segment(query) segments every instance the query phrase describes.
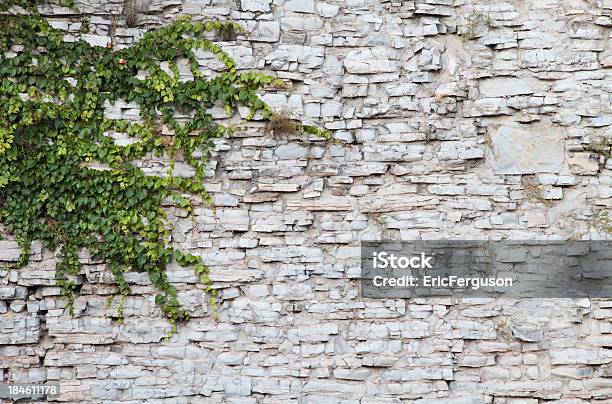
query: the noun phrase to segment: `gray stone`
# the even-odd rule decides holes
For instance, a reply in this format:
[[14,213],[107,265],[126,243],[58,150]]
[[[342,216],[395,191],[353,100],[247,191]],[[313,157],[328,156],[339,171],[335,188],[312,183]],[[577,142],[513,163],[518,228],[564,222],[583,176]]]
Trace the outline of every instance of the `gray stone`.
[[290,160],[296,159],[305,158],[307,153],[307,149],[302,146],[294,144],[289,144],[285,145],[278,146],[275,150],[275,154],[281,159],[285,159]]
[[21,249],[17,243],[12,241],[0,240],[0,261],[17,261],[21,254]]
[[500,97],[521,95],[530,94],[534,92],[529,83],[523,79],[511,78],[496,78],[484,80],[479,82],[480,93],[485,97],[491,98]]
[[317,2],[316,6],[319,14],[324,17],[334,17],[338,14],[339,10],[339,6],[337,5],[326,3],[321,2]]
[[246,11],[253,11],[266,12],[270,11],[270,6],[271,0],[240,0],[241,8]]
[[383,48],[366,48],[364,49],[357,49],[349,52],[344,61],[344,66],[349,73],[360,74],[392,72],[397,72],[398,68],[398,62],[391,60],[389,60],[387,51]]
[[496,174],[511,174],[558,173],[564,165],[565,156],[564,137],[556,130],[552,129],[544,131],[529,131],[507,126],[503,126],[491,135],[493,149],[492,166]]
[[315,9],[314,8],[314,0],[287,0],[284,6],[286,10],[291,11],[305,13],[314,13]]
[[279,40],[280,36],[280,24],[276,21],[259,21],[257,24],[252,36],[254,40],[264,42],[275,42]]
[[12,314],[7,316],[3,315],[0,319],[0,345],[32,344],[39,341],[41,336],[40,321],[39,317],[35,315],[26,315],[22,314],[18,315]]
[[531,327],[527,326],[517,325],[513,324],[511,327],[512,335],[516,338],[522,341],[529,342],[537,342],[542,341],[543,337],[543,332],[542,330],[532,326]]
[[218,209],[217,212],[217,217],[225,230],[246,231],[249,229],[249,217],[248,213],[240,209]]
[[579,175],[595,175],[599,170],[599,164],[597,160],[589,153],[585,152],[573,154],[568,160],[570,167],[571,173]]
[[108,46],[106,45],[111,42],[111,38],[107,36],[96,35],[88,34],[83,34],[81,37],[84,41],[88,42],[88,43],[93,46],[104,47]]

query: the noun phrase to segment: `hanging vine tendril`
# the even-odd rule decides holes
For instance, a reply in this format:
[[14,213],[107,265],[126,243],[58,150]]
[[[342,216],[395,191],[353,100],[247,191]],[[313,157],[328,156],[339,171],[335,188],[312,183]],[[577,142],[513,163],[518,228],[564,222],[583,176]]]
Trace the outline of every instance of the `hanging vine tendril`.
[[[18,266],[27,264],[32,240],[42,240],[46,248],[57,250],[56,281],[71,313],[76,284],[74,277],[81,271],[77,251],[84,247],[95,260],[104,260],[114,277],[121,304],[131,290],[123,275],[128,271],[146,272],[158,293],[155,300],[175,331],[177,323],[188,319],[190,315],[177,299],[177,289],[169,283],[166,268],[173,258],[182,266],[192,266],[208,294],[215,311],[215,294],[208,276],[209,269],[198,255],[170,247],[171,227],[161,202],[170,199],[191,214],[194,203],[212,203],[203,185],[205,165],[213,146],[212,140],[232,133],[233,128],[214,121],[210,109],[221,104],[230,117],[240,104],[250,109],[249,120],[258,112],[268,119],[274,116],[272,111],[256,94],[263,86],[275,84],[276,78],[256,72],[238,72],[231,57],[209,38],[212,34],[240,28],[234,23],[217,21],[201,22],[184,16],[168,25],[147,33],[133,46],[123,49],[93,46],[82,40],[66,43],[63,32],[55,29],[38,13],[36,1],[11,0],[0,5],[0,210],[0,218],[6,230],[16,238],[23,250]],[[104,113],[105,107],[121,100],[138,104],[141,119],[134,121],[108,119]],[[152,155],[167,156],[171,163],[168,175],[146,175],[132,162]],[[205,77],[194,53],[197,49],[213,53],[226,67],[214,77]],[[172,175],[173,162],[179,157],[196,169],[193,178],[182,178]],[[178,60],[186,61],[194,80],[179,81]],[[330,138],[329,133],[316,127],[298,125],[300,132]],[[127,134],[134,140],[126,145],[118,145],[109,134],[114,132]],[[162,127],[168,128],[173,136],[162,136]],[[175,119],[177,115],[191,117],[185,121]],[[159,65],[164,60],[168,68]]]

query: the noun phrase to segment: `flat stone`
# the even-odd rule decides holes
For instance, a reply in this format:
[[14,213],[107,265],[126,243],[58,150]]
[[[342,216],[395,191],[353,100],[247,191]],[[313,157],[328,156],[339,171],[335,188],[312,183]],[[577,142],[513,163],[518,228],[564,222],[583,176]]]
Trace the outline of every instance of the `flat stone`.
[[352,205],[350,202],[350,200],[338,198],[331,198],[323,200],[313,200],[291,201],[287,201],[286,206],[287,210],[295,210],[318,211],[348,211],[352,210]]
[[243,201],[247,203],[253,203],[272,202],[277,201],[279,194],[274,192],[259,192],[252,194],[248,194],[243,197]]
[[17,261],[21,254],[21,249],[17,242],[2,240],[0,240],[0,261]]
[[209,275],[210,279],[214,282],[251,282],[258,279],[261,279],[262,275],[262,272],[257,270],[242,269],[238,270],[228,269],[211,269]]
[[556,173],[560,171],[564,163],[565,155],[563,136],[558,132],[553,130],[547,131],[527,131],[514,127],[502,126],[491,136],[493,149],[492,165],[496,174],[527,174],[551,172]]
[[529,83],[525,80],[514,78],[495,78],[482,81],[479,84],[480,92],[482,96],[490,98],[521,95],[530,94],[534,92]]
[[358,74],[385,73],[396,73],[399,67],[397,62],[393,60],[390,60],[386,49],[382,48],[362,48],[351,51],[344,60],[344,66],[349,73]]
[[279,158],[285,160],[289,160],[305,158],[306,156],[307,149],[299,145],[291,144],[283,145],[276,148],[275,153]]
[[591,158],[591,153],[587,152],[576,153],[569,158],[569,163],[572,174],[583,175],[593,175],[598,173],[599,167],[599,162],[595,159]]
[[255,11],[266,12],[270,10],[270,4],[271,0],[241,0],[241,6],[242,10],[249,11]]
[[289,11],[299,12],[304,13],[314,13],[315,9],[314,0],[290,0],[285,3],[285,9]]
[[253,40],[263,42],[275,42],[279,40],[280,36],[280,24],[276,21],[259,21],[253,33]]
[[111,38],[107,36],[94,35],[90,34],[82,34],[81,39],[89,43],[90,45],[94,46],[105,47],[110,41],[111,43]]
[[277,183],[273,184],[257,184],[257,192],[295,192],[299,190],[299,185],[290,183]]
[[318,2],[316,6],[318,11],[321,16],[326,17],[334,17],[338,14],[339,8],[339,7],[340,6],[326,3],[320,3]]
[[511,327],[512,335],[517,339],[521,341],[530,342],[538,342],[542,340],[543,336],[543,331],[535,327],[524,326],[520,325],[512,325]]
[[217,211],[217,216],[224,230],[248,231],[249,225],[249,219],[248,212],[240,209],[221,209]]

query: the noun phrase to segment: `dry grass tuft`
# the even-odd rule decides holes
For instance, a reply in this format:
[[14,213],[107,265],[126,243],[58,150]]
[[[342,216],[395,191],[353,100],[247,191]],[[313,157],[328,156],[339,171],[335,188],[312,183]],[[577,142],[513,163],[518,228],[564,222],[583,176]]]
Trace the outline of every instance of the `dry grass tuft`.
[[126,19],[126,23],[128,27],[133,27],[137,26],[138,22],[138,13],[137,0],[124,0],[123,14]]
[[506,318],[502,318],[496,322],[495,328],[499,339],[501,339],[508,342],[514,340],[510,321]]
[[598,137],[593,139],[590,143],[584,146],[584,150],[595,153],[607,159],[612,156],[612,139],[604,137]]
[[523,188],[523,192],[529,199],[538,201],[546,206],[551,206],[551,202],[549,200],[545,199],[542,187],[539,184],[535,183],[533,176],[522,176],[521,183]]
[[608,234],[612,234],[612,218],[611,218],[608,210],[604,210],[599,212],[591,222],[591,227],[601,232]]
[[266,130],[270,132],[275,135],[278,134],[288,134],[293,135],[299,133],[298,125],[289,115],[288,111],[281,111],[272,115],[266,125]]
[[225,42],[232,41],[236,40],[238,35],[238,31],[236,28],[235,24],[229,21],[225,22],[227,23],[222,24],[218,32],[220,39]]

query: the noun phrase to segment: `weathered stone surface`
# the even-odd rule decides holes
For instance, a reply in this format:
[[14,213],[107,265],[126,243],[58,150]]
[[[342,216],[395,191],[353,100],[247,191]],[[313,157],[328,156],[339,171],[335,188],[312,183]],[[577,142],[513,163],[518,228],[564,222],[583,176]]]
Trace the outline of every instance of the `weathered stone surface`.
[[265,12],[270,11],[270,6],[271,0],[241,0],[241,8],[246,11],[256,11]]
[[[9,262],[19,261],[18,260],[21,254],[21,249],[16,241],[0,240],[0,262],[4,261]],[[35,241],[31,244],[30,251],[30,259],[38,261],[41,259],[41,251],[42,245],[39,241]]]
[[276,148],[275,153],[280,159],[297,159],[306,157],[307,150],[304,146],[289,144],[291,145],[283,145]]
[[19,243],[4,240],[0,240],[0,261],[17,261],[19,258],[21,253],[21,249],[18,244]]
[[599,164],[597,160],[590,155],[592,153],[584,152],[582,153],[576,153],[569,158],[568,160],[570,167],[572,173],[579,175],[596,175],[599,169]]
[[[104,302],[116,290],[107,267],[80,254],[83,265],[74,317],[68,315],[55,279],[55,253],[34,242],[27,267],[11,269],[21,253],[15,241],[0,240],[0,376],[5,382],[61,381],[61,402],[152,403],[317,404],[479,403],[596,402],[609,400],[612,371],[612,303],[604,299],[370,299],[360,297],[360,242],[367,240],[607,238],[605,210],[610,208],[612,163],[605,148],[612,122],[609,116],[611,54],[608,46],[612,6],[609,1],[572,1],[490,2],[470,0],[381,1],[277,0],[159,0],[142,2],[141,26],[126,28],[122,2],[78,1],[83,16],[45,1],[41,8],[53,26],[66,31],[66,41],[81,39],[100,47],[112,40],[116,50],[134,43],[146,30],[191,12],[198,19],[235,20],[243,29],[234,41],[222,41],[221,48],[235,59],[237,71],[262,70],[285,81],[290,89],[263,88],[260,95],[276,111],[285,110],[299,122],[327,128],[338,142],[289,133],[269,134],[263,121],[246,122],[232,137],[217,139],[204,184],[217,208],[196,207],[193,219],[170,203],[165,208],[173,225],[172,246],[202,256],[218,296],[217,318],[192,269],[171,263],[168,276],[191,317],[170,340],[164,338],[170,329],[154,302],[156,293],[147,274],[125,273],[134,293],[124,301],[124,323],[118,323],[118,295],[108,308]],[[119,101],[105,106],[108,119],[140,119],[136,103]],[[196,50],[203,74],[214,78],[223,67],[208,51]],[[169,166],[165,157],[136,162],[148,173],[164,173]],[[175,171],[182,176],[193,176],[193,168],[178,158]],[[127,134],[108,133],[119,147],[135,142]],[[189,66],[179,61],[180,80],[190,80]],[[212,108],[214,119],[226,119],[223,107]],[[526,257],[509,254],[505,260],[525,264]],[[5,51],[6,59],[18,56],[19,48]],[[239,115],[248,116],[248,108],[240,107]]]
[[314,13],[314,0],[287,0],[285,3],[285,10],[306,13]]
[[218,209],[217,212],[217,216],[219,220],[222,224],[223,228],[227,230],[246,231],[249,229],[249,218],[248,214],[244,211],[240,209]]
[[352,204],[348,200],[337,198],[326,200],[298,201],[288,201],[286,205],[288,210],[296,210],[319,211],[345,211],[352,210]]
[[522,79],[512,78],[496,78],[492,79],[487,79],[479,82],[479,89],[482,96],[491,98],[500,97],[521,95],[530,94],[534,92],[531,85],[526,81]]
[[363,49],[358,49],[350,52],[344,60],[344,66],[349,73],[361,74],[374,73],[396,72],[399,66],[397,62],[388,59],[388,54],[385,48],[376,48],[372,49],[367,48]]
[[276,21],[259,21],[256,26],[252,35],[253,40],[257,41],[266,42],[275,42],[279,40],[280,36],[280,24]]
[[40,321],[39,317],[35,315],[9,314],[3,314],[0,318],[0,346],[3,345],[30,344],[39,342],[41,336]]
[[565,154],[564,137],[556,130],[536,131],[528,131],[513,127],[503,126],[491,135],[493,154],[492,165],[496,174],[522,174],[545,173],[558,173],[565,163]]

